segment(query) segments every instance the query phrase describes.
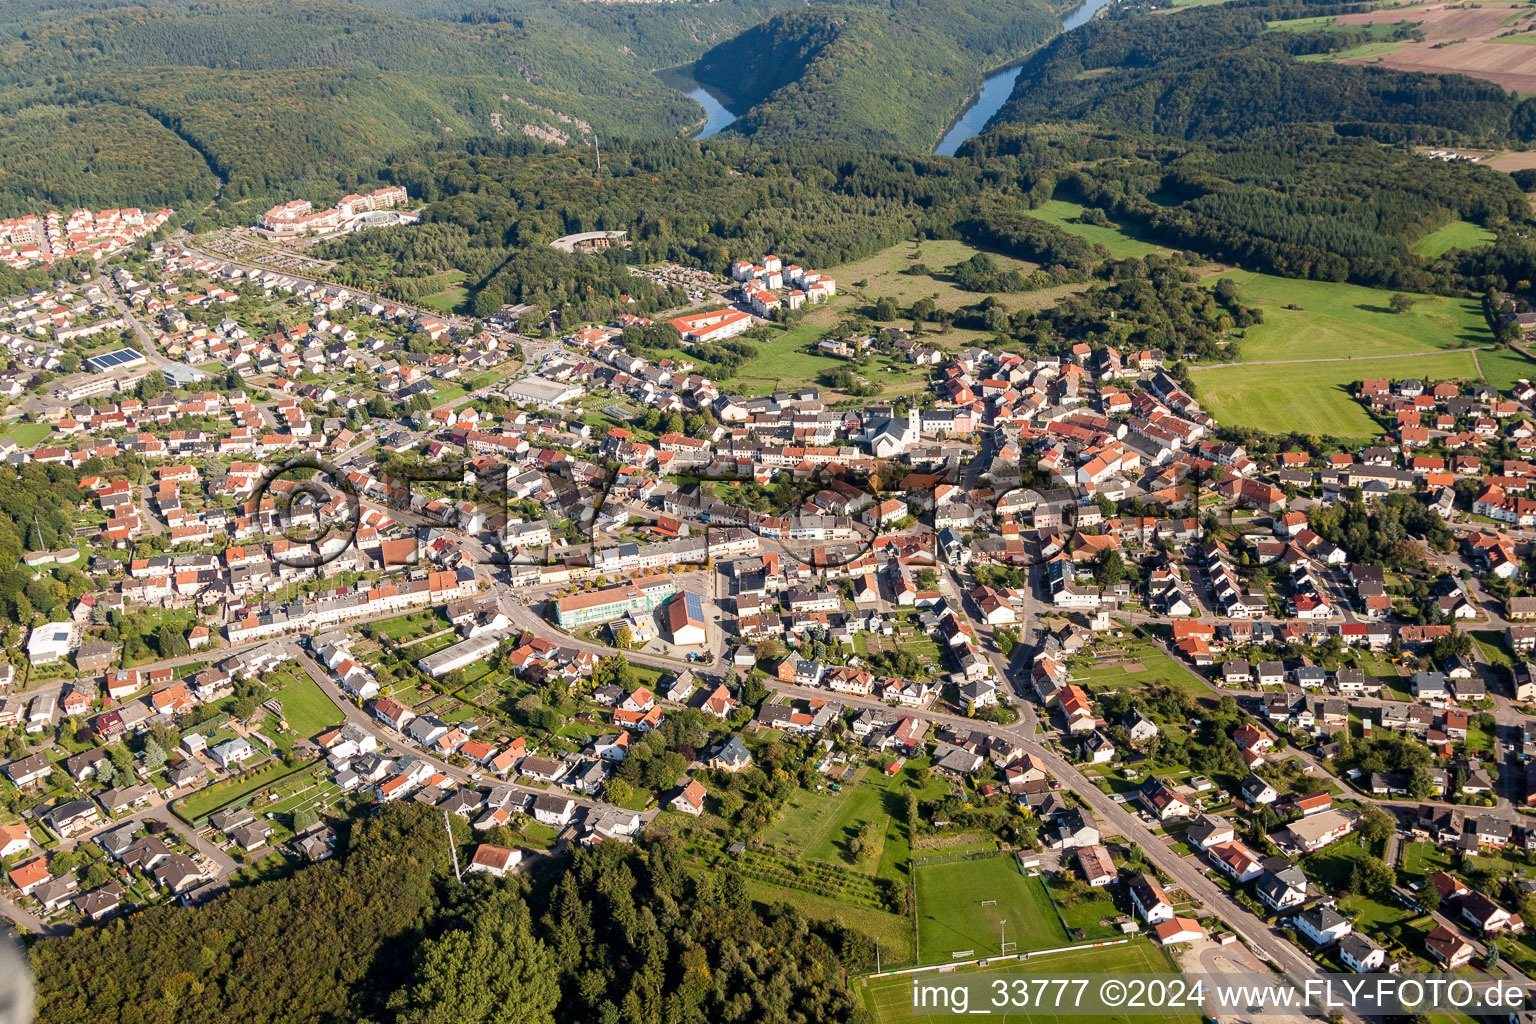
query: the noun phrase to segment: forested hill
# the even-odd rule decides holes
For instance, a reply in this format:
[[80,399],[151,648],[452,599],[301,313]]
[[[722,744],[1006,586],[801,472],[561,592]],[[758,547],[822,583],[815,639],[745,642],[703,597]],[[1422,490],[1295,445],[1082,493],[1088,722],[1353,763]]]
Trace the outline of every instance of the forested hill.
[[[837,949],[851,949],[861,941],[834,924],[807,922],[785,906],[754,914],[740,875],[689,874],[677,840],[664,837],[637,847],[611,843],[578,854],[539,881],[554,890],[534,900],[524,876],[500,881],[471,874],[462,887],[452,881],[441,817],[431,808],[404,803],[382,807],[372,819],[354,825],[345,855],[297,870],[291,878],[244,886],[199,908],[155,907],[118,921],[33,945],[30,955],[38,989],[38,1019],[54,1024],[320,1024],[390,1020],[410,1024],[572,1024],[616,1020],[680,1024],[736,1024],[801,1021],[829,1024],[868,1020],[845,987]],[[479,839],[459,822],[460,856]]]
[[[606,149],[599,179],[589,150],[539,154],[487,146],[468,155],[445,148],[395,163],[387,174],[428,201],[423,224],[411,231],[364,233],[327,246],[345,282],[412,299],[418,283],[449,269],[461,271],[477,312],[492,313],[504,303],[529,303],[585,322],[664,307],[664,300],[630,277],[624,265],[671,259],[723,272],[731,261],[767,251],[789,251],[809,267],[832,268],[915,236],[957,238],[1040,266],[1033,288],[1083,278],[1106,253],[1030,211],[1054,196],[1073,198],[1132,224],[1156,242],[1255,270],[1421,291],[1471,291],[1536,274],[1536,257],[1504,242],[1531,233],[1530,208],[1512,178],[1482,166],[1429,161],[1406,150],[1320,128],[1295,128],[1215,144],[1174,142],[1052,126],[989,133],[984,159],[970,160],[809,147],[763,148],[738,139],[622,143]],[[1497,264],[1468,251],[1429,260],[1410,251],[1416,240],[1459,218],[1499,233]],[[627,229],[633,248],[595,258],[556,253],[545,243],[563,233],[601,229]],[[620,305],[621,293],[639,299],[639,307]]]
[[1278,31],[1277,22],[1366,8],[1361,4],[1235,3],[1155,16],[1103,18],[1056,39],[1025,63],[1009,101],[990,127],[1071,121],[1186,139],[1218,139],[1263,128],[1300,123],[1326,123],[1387,141],[1490,144],[1536,139],[1536,101],[1522,100],[1489,83],[1455,75],[1414,74],[1373,67],[1297,61],[1297,56],[1341,51],[1369,40],[1369,29]]
[[1059,29],[1058,16],[1043,2],[999,4],[989,0],[893,0],[888,4],[866,7],[823,4],[781,14],[706,53],[694,68],[695,77],[727,94],[744,113],[728,130],[750,136],[757,143],[810,142],[928,151],[979,87],[986,70],[1023,55]]
[[603,133],[675,134],[698,122],[699,107],[662,83],[615,44],[593,34],[563,33],[517,19],[470,23],[415,19],[334,0],[219,0],[116,5],[106,10],[92,0],[43,4],[19,0],[21,11],[0,10],[0,83],[0,216],[40,205],[147,205],[209,198],[227,180],[227,198],[340,194],[390,153],[429,141],[506,134],[521,138],[526,125],[548,137],[581,144],[587,140],[585,124]]

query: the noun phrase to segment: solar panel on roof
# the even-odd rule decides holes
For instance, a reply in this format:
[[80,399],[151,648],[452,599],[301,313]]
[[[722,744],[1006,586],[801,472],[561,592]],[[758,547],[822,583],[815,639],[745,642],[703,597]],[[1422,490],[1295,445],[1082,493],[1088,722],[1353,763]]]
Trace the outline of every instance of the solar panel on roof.
[[703,621],[702,603],[699,595],[692,592],[684,591],[685,610],[690,620]]
[[105,371],[131,362],[144,360],[143,355],[135,349],[126,348],[115,351],[94,356],[87,360],[87,365],[95,368],[99,371]]

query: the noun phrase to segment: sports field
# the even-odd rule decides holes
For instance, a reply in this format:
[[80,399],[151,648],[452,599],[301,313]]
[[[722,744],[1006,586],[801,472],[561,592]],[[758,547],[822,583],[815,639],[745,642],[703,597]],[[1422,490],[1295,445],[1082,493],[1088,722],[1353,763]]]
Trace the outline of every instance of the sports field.
[[[1165,951],[1147,940],[1135,938],[1126,944],[1044,956],[1016,962],[995,963],[986,968],[968,968],[941,977],[952,982],[967,973],[1049,974],[1058,975],[1085,974],[1175,974],[1177,969]],[[866,979],[860,983],[864,1004],[881,1024],[941,1024],[957,1019],[954,1013],[915,1010],[912,1005],[913,978],[909,975],[889,978]],[[1120,1024],[1149,1019],[1118,1016],[1065,1016],[1019,1011],[1011,1013],[985,1016],[985,1020],[1018,1024],[1082,1024],[1088,1020]],[[1169,1015],[1157,1019],[1185,1024],[1196,1024],[1202,1019],[1199,1014]],[[942,983],[940,975],[918,975],[925,981]]]
[[1417,358],[1340,359],[1332,362],[1259,364],[1215,367],[1192,374],[1199,398],[1213,416],[1225,426],[1246,427],[1272,433],[1296,432],[1354,439],[1369,438],[1381,433],[1378,425],[1348,391],[1350,383],[1367,378],[1402,378],[1411,376],[1432,380],[1481,381],[1471,352],[1444,352]]
[[[1240,271],[1206,280],[1208,287],[1225,278],[1238,285],[1240,299],[1245,305],[1262,309],[1264,322],[1247,329],[1240,345],[1240,362],[1397,355],[1493,344],[1493,339],[1477,300],[1414,294],[1415,303],[1407,312],[1395,313],[1389,307],[1391,292],[1342,283],[1300,280]],[[1403,367],[1403,374],[1426,375]]]
[[[916,867],[919,963],[941,963],[970,957],[1000,954],[1004,920],[1008,942],[1017,944],[1010,952],[1021,952],[1064,945],[1070,943],[1040,878],[1024,875],[1011,855]],[[954,955],[969,950],[968,957]]]
[[1149,643],[1140,643],[1128,652],[1124,661],[1097,665],[1074,672],[1074,680],[1093,693],[1131,688],[1141,688],[1154,683],[1167,685],[1174,689],[1186,691],[1193,697],[1210,696],[1210,687],[1197,678],[1158,647]]

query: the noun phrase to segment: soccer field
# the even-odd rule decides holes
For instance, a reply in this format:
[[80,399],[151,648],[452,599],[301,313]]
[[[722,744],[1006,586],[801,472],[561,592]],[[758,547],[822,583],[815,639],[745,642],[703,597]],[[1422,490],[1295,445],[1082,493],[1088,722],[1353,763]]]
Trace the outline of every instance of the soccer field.
[[[1023,961],[994,963],[985,968],[968,968],[942,977],[953,981],[965,973],[1047,974],[1056,975],[1116,973],[1135,974],[1178,973],[1164,950],[1143,939],[1134,939],[1125,945],[1048,955]],[[913,975],[863,980],[861,995],[866,1006],[881,1024],[939,1024],[957,1019],[955,1013],[915,1009],[912,1004]],[[986,1020],[1009,1024],[1081,1024],[1088,1021],[1120,1023],[1147,1019],[1116,1016],[1064,1016],[1017,1011],[984,1016]],[[1202,1019],[1199,1014],[1178,1016],[1171,1014],[1157,1019],[1185,1024],[1195,1024]],[[917,977],[938,983],[941,975],[925,974]]]
[[[1069,940],[1039,877],[1028,877],[1019,870],[1013,856],[1003,856],[918,867],[915,874],[920,963],[940,963],[1000,954],[1004,920],[1011,953],[1067,945]],[[969,956],[955,956],[969,950]]]

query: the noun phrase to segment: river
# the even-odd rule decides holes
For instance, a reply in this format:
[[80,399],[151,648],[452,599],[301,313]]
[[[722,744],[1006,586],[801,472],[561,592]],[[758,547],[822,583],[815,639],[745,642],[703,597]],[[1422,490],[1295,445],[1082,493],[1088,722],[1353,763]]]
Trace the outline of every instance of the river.
[[[965,141],[979,134],[1007,100],[1022,69],[1022,64],[1016,64],[1000,70],[985,79],[977,96],[945,134],[934,151],[935,155],[952,156]],[[1062,18],[1062,32],[1070,31],[1088,22],[1113,0],[1087,0],[1069,12]]]
[[695,139],[706,138],[719,132],[733,122],[737,116],[727,109],[721,96],[695,80],[688,72],[688,66],[655,72],[658,77],[666,84],[686,94],[701,105],[706,111],[705,124],[691,137]]

